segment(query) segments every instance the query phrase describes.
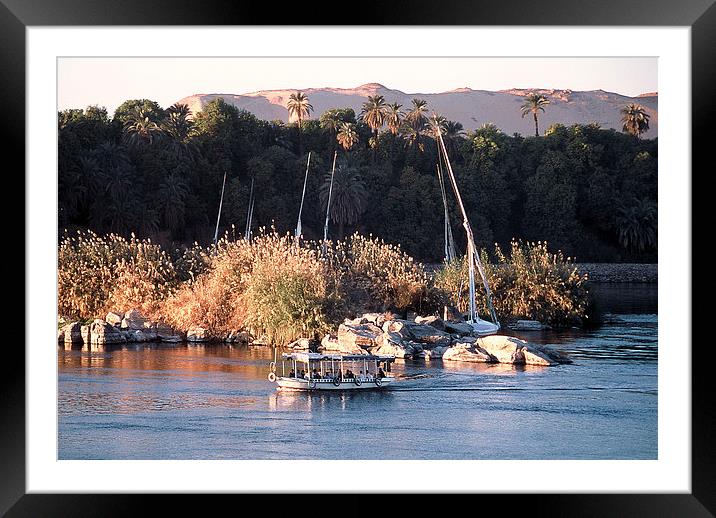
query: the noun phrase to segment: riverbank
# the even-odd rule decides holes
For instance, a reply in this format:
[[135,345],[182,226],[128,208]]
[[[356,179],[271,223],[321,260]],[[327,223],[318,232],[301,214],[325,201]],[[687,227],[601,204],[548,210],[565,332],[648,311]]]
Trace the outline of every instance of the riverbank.
[[579,271],[588,275],[591,282],[600,283],[658,283],[658,264],[654,263],[643,264],[637,263],[578,263],[576,265]]

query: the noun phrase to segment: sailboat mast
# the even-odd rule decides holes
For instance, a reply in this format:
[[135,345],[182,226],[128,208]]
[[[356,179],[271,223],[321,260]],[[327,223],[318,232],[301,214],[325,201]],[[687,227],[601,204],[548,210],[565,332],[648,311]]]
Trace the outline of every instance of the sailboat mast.
[[250,239],[251,225],[253,213],[254,201],[254,178],[252,178],[249,200],[248,205],[247,217],[245,235],[245,239],[248,240]]
[[223,179],[222,188],[219,207],[217,218],[215,233],[214,240],[214,245],[216,245],[218,241],[218,232],[221,212],[223,203],[223,199],[227,174],[225,170]]
[[324,233],[323,250],[324,256],[327,252],[328,229],[329,221],[330,207],[332,195],[332,191],[335,168],[337,155],[337,151],[334,151],[334,156],[332,168],[331,179],[329,189],[329,194],[327,202],[326,217],[324,227]]
[[449,219],[449,214],[446,191],[444,181],[441,165],[442,161],[440,151],[438,148],[438,161],[436,165],[444,208],[444,247],[445,261],[448,263],[455,259],[456,255],[453,237]]
[[483,267],[476,250],[473,235],[456,181],[442,136],[441,132],[439,129],[437,133],[439,144],[443,154],[450,178],[451,183],[463,217],[463,225],[466,231],[467,237],[467,250],[469,274],[470,300],[469,299],[470,322],[476,322],[478,318],[475,308],[475,286],[474,277],[475,267],[477,267],[485,289],[487,302],[490,313],[494,323],[499,325],[492,301],[492,296]]
[[300,238],[302,231],[301,220],[302,210],[304,203],[307,182],[307,178],[310,166],[311,152],[309,151],[307,162],[307,164],[304,181],[301,202],[299,210],[297,225],[295,233],[295,236],[297,240]]

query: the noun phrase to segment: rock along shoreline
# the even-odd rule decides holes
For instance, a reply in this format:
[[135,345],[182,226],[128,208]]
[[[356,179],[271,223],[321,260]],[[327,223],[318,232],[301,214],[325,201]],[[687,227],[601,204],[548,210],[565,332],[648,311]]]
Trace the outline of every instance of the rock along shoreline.
[[[399,359],[417,359],[480,363],[500,363],[549,366],[572,362],[565,354],[549,347],[530,343],[515,337],[503,335],[474,337],[472,328],[467,322],[434,316],[423,317],[414,315],[412,319],[404,319],[392,313],[366,313],[357,318],[345,320],[338,328],[336,334],[326,334],[321,341],[303,338],[287,345],[287,349],[319,351],[326,353],[392,355]],[[123,313],[109,312],[104,320],[98,319],[86,324],[71,322],[63,324],[58,331],[58,342],[67,348],[78,344],[90,349],[98,349],[111,344],[156,342],[233,343],[249,345],[268,345],[259,338],[255,338],[245,331],[234,331],[222,337],[210,336],[205,328],[194,327],[184,332],[178,331],[160,322],[153,322],[135,309]],[[521,321],[526,327],[539,328],[539,322]]]

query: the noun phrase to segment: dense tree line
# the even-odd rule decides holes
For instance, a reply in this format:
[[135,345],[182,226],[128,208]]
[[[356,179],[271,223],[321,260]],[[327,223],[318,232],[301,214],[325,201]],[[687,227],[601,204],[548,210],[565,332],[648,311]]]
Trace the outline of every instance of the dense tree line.
[[[306,96],[293,95],[289,107],[294,123],[261,120],[218,99],[193,115],[184,104],[163,108],[151,100],[127,100],[111,116],[101,106],[59,112],[59,229],[89,228],[98,233],[137,234],[170,246],[212,241],[223,180],[227,176],[219,231],[240,237],[244,234],[252,179],[255,198],[252,228],[273,226],[280,232],[294,231],[301,198],[308,152],[312,154],[302,218],[303,235],[311,239],[322,239],[328,188],[334,152],[337,156],[332,198],[330,237],[340,237],[357,230],[401,245],[408,253],[423,261],[440,261],[443,253],[443,205],[437,171],[436,131],[441,130],[479,246],[492,249],[495,242],[507,247],[512,237],[548,243],[581,261],[656,261],[657,141],[638,138],[649,120],[637,108],[624,109],[625,133],[601,129],[597,125],[552,126],[540,136],[536,116],[548,104],[536,99],[522,107],[522,114],[534,116],[536,136],[506,135],[490,124],[465,132],[461,125],[433,114],[424,101],[417,99],[403,111],[400,105],[388,104],[379,96],[369,98],[360,114],[340,107],[310,119],[312,108]],[[449,196],[452,227],[458,248],[464,249],[464,235],[454,200]]]

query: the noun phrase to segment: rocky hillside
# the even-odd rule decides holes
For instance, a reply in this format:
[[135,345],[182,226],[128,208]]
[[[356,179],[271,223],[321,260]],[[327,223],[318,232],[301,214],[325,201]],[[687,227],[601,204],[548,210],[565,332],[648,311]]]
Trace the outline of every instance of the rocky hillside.
[[[540,117],[540,131],[542,132],[554,123],[570,124],[595,122],[606,128],[621,130],[620,110],[626,103],[635,102],[644,106],[651,117],[651,128],[643,138],[655,138],[658,133],[658,93],[646,93],[636,97],[630,97],[601,90],[587,91],[528,89],[516,89],[497,91],[473,90],[467,87],[440,93],[408,93],[388,88],[378,83],[370,83],[351,89],[327,88],[312,88],[303,90],[308,96],[314,108],[313,117],[317,117],[328,109],[340,107],[352,107],[358,114],[366,97],[370,95],[383,95],[388,103],[397,102],[407,107],[414,97],[425,99],[431,109],[451,120],[458,121],[468,130],[474,129],[487,122],[495,123],[505,133],[533,134],[534,129],[532,117],[521,118],[520,108],[524,96],[532,92],[538,92],[549,98],[551,103]],[[219,97],[239,108],[247,110],[264,120],[289,120],[286,105],[290,96],[296,90],[270,90],[243,94],[195,94],[177,101],[188,105],[194,114],[209,102]]]

